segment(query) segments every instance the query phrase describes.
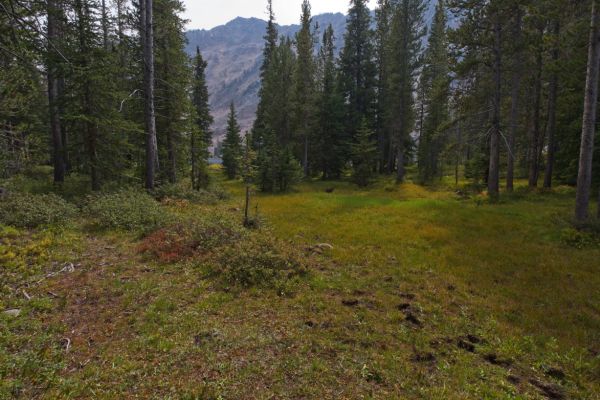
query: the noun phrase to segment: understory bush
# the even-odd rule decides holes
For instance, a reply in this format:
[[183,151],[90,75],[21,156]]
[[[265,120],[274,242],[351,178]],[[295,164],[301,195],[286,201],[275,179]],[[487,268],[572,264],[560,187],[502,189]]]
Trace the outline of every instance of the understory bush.
[[253,235],[224,249],[210,264],[210,270],[212,274],[222,279],[224,283],[242,287],[279,285],[284,281],[289,280],[306,273],[307,269],[298,251],[290,245],[263,235]]
[[17,192],[10,192],[0,198],[0,223],[16,227],[25,228],[33,228],[44,225],[60,225],[67,222],[77,214],[77,208],[60,197],[54,194],[33,194]]
[[153,193],[154,196],[157,200],[162,201],[169,199],[178,200],[186,200],[193,203],[202,204],[216,204],[220,199],[220,195],[211,191],[202,189],[198,190],[195,190],[186,185],[180,184],[169,184],[167,185],[163,185],[155,189]]
[[580,249],[593,246],[598,244],[598,240],[593,233],[586,231],[576,229],[572,228],[562,229],[560,238],[561,242],[568,246]]
[[190,261],[208,269],[210,275],[222,281],[223,285],[244,287],[257,286],[280,286],[284,283],[305,273],[307,269],[302,253],[296,248],[289,244],[271,237],[268,232],[260,229],[252,230],[245,229],[240,221],[233,214],[217,213],[218,214],[201,216],[194,220],[176,224],[160,229],[146,237],[138,247],[138,251],[159,262],[168,263],[183,261]]
[[130,231],[136,231],[144,233],[150,232],[160,227],[169,222],[170,216],[153,197],[144,192],[131,189],[127,189],[112,193],[107,193],[92,195],[87,198],[85,209],[87,215],[93,219],[94,224],[100,228],[107,229],[120,229]]
[[217,249],[243,239],[247,234],[239,222],[230,217],[223,214],[218,213],[210,216],[205,216],[183,223],[179,223],[160,229],[146,237],[139,247],[139,251],[149,255],[161,262],[168,263],[180,261],[195,256],[205,256]]

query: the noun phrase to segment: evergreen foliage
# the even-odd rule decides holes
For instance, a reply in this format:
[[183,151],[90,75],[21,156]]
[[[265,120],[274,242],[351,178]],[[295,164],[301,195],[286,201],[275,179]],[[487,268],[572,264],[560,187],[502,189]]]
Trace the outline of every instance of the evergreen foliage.
[[241,172],[242,140],[240,134],[240,128],[236,118],[236,115],[234,103],[232,101],[228,118],[226,135],[222,147],[222,160],[226,176],[230,179],[235,179]]

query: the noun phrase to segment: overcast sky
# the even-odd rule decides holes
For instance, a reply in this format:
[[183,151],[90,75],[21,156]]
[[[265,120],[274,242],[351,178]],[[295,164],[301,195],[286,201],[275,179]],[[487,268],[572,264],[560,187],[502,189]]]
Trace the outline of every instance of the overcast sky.
[[[224,24],[238,16],[245,17],[255,17],[263,19],[267,19],[266,10],[267,0],[183,0],[186,6],[187,10],[184,17],[189,20],[188,29],[209,29]],[[300,6],[303,0],[273,0],[273,6],[276,17],[278,23],[284,25],[298,23],[301,11]],[[329,12],[341,12],[346,13],[348,8],[349,0],[312,0],[311,3],[313,15]],[[370,4],[371,8],[375,8],[376,0],[370,0]]]

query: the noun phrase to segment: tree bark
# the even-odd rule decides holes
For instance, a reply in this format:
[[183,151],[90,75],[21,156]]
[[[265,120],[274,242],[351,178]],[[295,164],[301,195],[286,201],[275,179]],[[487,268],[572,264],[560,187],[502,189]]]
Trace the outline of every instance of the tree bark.
[[514,56],[514,61],[512,74],[510,131],[508,141],[508,159],[506,183],[506,188],[508,192],[514,191],[514,178],[515,148],[515,143],[518,127],[520,90],[521,80],[521,41],[522,19],[522,13],[518,4],[516,10],[515,21],[512,40],[517,49]]
[[400,138],[397,149],[397,172],[396,181],[401,184],[404,180],[405,175],[404,162],[404,147],[402,143],[400,142],[402,141]]
[[157,166],[157,145],[154,95],[154,56],[153,49],[154,45],[153,22],[153,0],[140,0],[141,27],[141,34],[143,50],[145,101],[146,148],[146,164],[145,185],[146,189],[150,190],[154,189],[155,183],[155,177]]
[[[60,183],[64,182],[65,174],[64,148],[62,138],[60,111],[58,103],[59,97],[59,87],[58,70],[55,60],[56,56],[49,54],[47,62],[47,70],[48,92],[50,126],[52,145],[52,156],[54,171],[54,183]],[[58,15],[60,10],[55,0],[47,0],[47,12],[48,16],[47,23],[47,40],[57,45],[59,37],[58,30]],[[48,46],[51,52],[53,51],[52,46]]]
[[553,22],[553,34],[555,42],[552,52],[553,69],[549,84],[548,111],[547,136],[548,138],[548,151],[544,182],[544,188],[552,188],[553,169],[555,160],[556,144],[556,107],[558,88],[558,75],[556,69],[559,58],[559,46],[560,24],[558,19]]
[[488,194],[492,199],[496,199],[499,195],[499,175],[500,153],[499,141],[500,135],[501,77],[501,37],[502,31],[499,13],[500,12],[496,11],[494,26],[494,83],[495,87],[494,92],[493,116],[490,143],[490,156],[488,182]]
[[543,57],[541,45],[543,38],[543,27],[540,27],[540,47],[537,52],[536,59],[536,73],[533,100],[534,105],[533,126],[530,137],[530,144],[529,175],[529,187],[534,188],[538,186],[540,156],[541,140],[541,102],[542,80]]
[[578,222],[583,222],[587,220],[589,216],[589,205],[592,175],[592,166],[597,108],[599,72],[600,66],[600,28],[599,30],[600,17],[597,1],[592,1],[592,10],[590,32],[588,55],[588,60],[584,107],[579,164],[575,213],[575,217]]

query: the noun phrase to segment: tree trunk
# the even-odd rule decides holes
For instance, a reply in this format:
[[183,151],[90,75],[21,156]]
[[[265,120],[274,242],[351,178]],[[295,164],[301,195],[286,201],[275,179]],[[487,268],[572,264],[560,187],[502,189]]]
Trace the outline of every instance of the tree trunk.
[[308,129],[307,122],[308,118],[306,118],[304,125],[304,143],[303,160],[304,176],[306,179],[309,175],[308,152],[309,154],[309,144]]
[[108,50],[108,39],[109,23],[107,10],[106,5],[106,0],[102,0],[101,5],[101,22],[103,37],[103,45],[106,50]]
[[[60,183],[64,182],[65,175],[64,148],[63,144],[60,117],[60,112],[58,103],[59,97],[59,82],[57,69],[55,60],[56,56],[49,53],[47,63],[48,98],[49,104],[50,127],[52,144],[52,156],[54,171],[54,183]],[[55,0],[47,0],[47,12],[48,16],[47,23],[47,40],[56,45],[58,41],[58,14],[60,10]],[[50,52],[54,51],[52,46],[48,46]]]
[[501,78],[501,26],[499,13],[496,11],[494,27],[494,81],[495,87],[494,94],[493,117],[490,144],[490,155],[488,181],[488,194],[492,199],[496,199],[499,194],[499,174],[500,152],[499,140],[500,136]]
[[529,174],[529,187],[534,188],[538,186],[540,154],[541,142],[541,102],[542,80],[543,57],[541,45],[541,41],[543,40],[543,28],[540,28],[540,47],[537,52],[536,59],[536,75],[535,80],[533,105],[534,109],[533,122],[533,128],[530,137],[530,145]]
[[191,177],[192,189],[196,190],[197,180],[197,153],[195,136],[194,127],[191,127],[190,134],[191,142],[190,147],[191,145]]
[[553,69],[550,80],[549,86],[548,109],[547,135],[548,139],[548,151],[545,174],[544,184],[544,188],[551,188],[552,186],[553,169],[554,165],[556,148],[556,107],[558,87],[558,75],[556,70],[559,59],[559,46],[560,24],[558,19],[553,22],[553,34],[555,42],[552,52]]
[[142,31],[140,35],[142,39],[144,67],[145,107],[146,143],[146,164],[145,185],[146,189],[150,190],[154,189],[157,163],[157,146],[154,95],[154,58],[153,49],[154,45],[153,24],[153,0],[140,0],[141,25]]
[[583,222],[588,219],[589,213],[588,206],[589,206],[592,172],[592,165],[597,107],[598,89],[598,83],[600,64],[600,32],[599,28],[600,18],[596,0],[592,1],[592,11],[589,44],[587,73],[584,106],[578,177],[575,213],[575,217],[578,222]]
[[397,172],[396,181],[401,184],[404,180],[405,175],[404,162],[404,151],[402,143],[402,140],[400,139],[398,144],[397,151]]
[[514,61],[512,74],[510,131],[508,141],[508,159],[506,183],[506,187],[508,192],[514,191],[514,174],[515,152],[516,154],[515,144],[518,127],[520,90],[521,78],[521,40],[522,18],[522,13],[518,4],[516,8],[515,22],[513,34],[513,45],[518,46],[514,57]]
[[173,184],[176,183],[177,178],[176,173],[176,160],[175,147],[173,137],[173,133],[171,127],[167,131],[167,141],[168,163],[169,161],[168,168],[168,176],[169,182]]

